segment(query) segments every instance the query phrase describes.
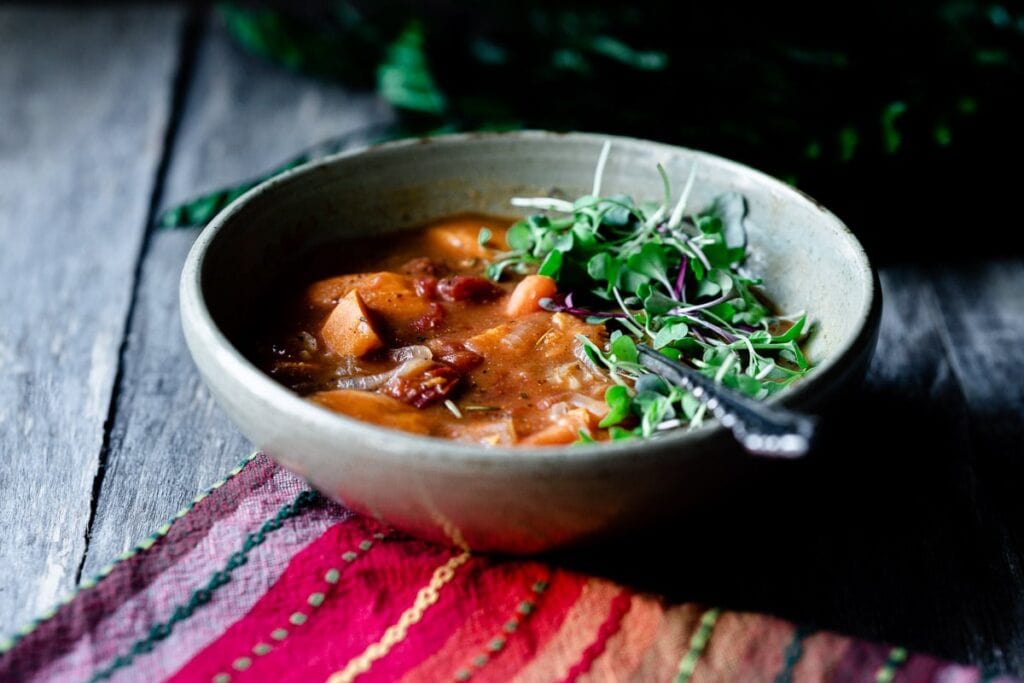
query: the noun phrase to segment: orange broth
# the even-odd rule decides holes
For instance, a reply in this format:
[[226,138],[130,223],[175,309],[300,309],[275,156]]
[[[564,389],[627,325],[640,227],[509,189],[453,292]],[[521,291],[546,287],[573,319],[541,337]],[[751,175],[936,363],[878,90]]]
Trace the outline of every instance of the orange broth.
[[[508,272],[498,284],[484,278],[484,268],[497,253],[507,248],[504,235],[511,221],[476,215],[462,215],[420,229],[347,244],[342,252],[319,255],[331,276],[316,279],[316,266],[301,275],[306,285],[282,298],[268,328],[257,333],[256,362],[276,380],[328,409],[375,424],[409,432],[495,446],[548,446],[576,442],[581,432],[600,441],[608,436],[597,424],[608,409],[602,399],[610,381],[581,362],[579,334],[604,347],[606,330],[565,313],[542,311],[536,299],[553,292],[554,282],[535,276],[524,277]],[[489,242],[482,246],[477,239],[483,226],[493,233]],[[378,384],[371,376],[391,374],[399,368],[402,372]]]

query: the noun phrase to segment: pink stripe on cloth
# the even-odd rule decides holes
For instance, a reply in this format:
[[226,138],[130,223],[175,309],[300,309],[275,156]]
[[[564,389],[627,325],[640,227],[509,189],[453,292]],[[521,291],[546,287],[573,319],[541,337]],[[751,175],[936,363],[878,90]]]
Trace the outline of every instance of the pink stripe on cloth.
[[[377,539],[372,535],[384,528],[361,517],[356,524],[334,525],[294,558],[286,571],[247,613],[174,675],[172,681],[209,681],[222,672],[231,675],[233,681],[273,680],[277,683],[324,680],[375,641],[413,603],[417,592],[429,582],[434,569],[452,556],[451,550],[417,541],[393,538]],[[334,584],[326,576],[332,568],[338,572]],[[262,644],[271,648],[262,654],[253,649]],[[274,637],[279,628],[285,631],[279,639]],[[321,596],[311,602],[313,594]]]
[[95,678],[152,683],[168,679],[221,683],[322,681],[343,670],[359,683],[399,680],[531,681],[578,677],[582,680],[671,679],[689,654],[698,657],[692,680],[774,680],[792,653],[801,653],[793,668],[793,680],[871,681],[879,677],[899,682],[976,683],[982,679],[979,670],[825,632],[806,636],[793,651],[793,625],[770,617],[722,612],[702,642],[694,639],[702,609],[692,605],[671,607],[656,596],[639,596],[613,582],[522,560],[474,557],[390,532],[377,522],[357,516],[311,493],[302,481],[260,456],[203,500],[144,551],[114,566],[108,577],[45,620],[0,658],[0,681],[71,681]]
[[[909,682],[943,680],[940,675],[947,664],[936,658],[925,655],[910,655],[908,659],[900,668],[895,680]],[[951,678],[947,683],[955,683]]]
[[602,681],[651,680],[648,675],[637,676],[637,671],[641,666],[645,655],[653,648],[666,614],[664,606],[661,601],[649,596],[634,594],[617,630],[605,643],[601,654],[592,661],[588,669],[580,675],[578,682],[583,683],[596,683]]
[[784,655],[787,645],[793,640],[794,628],[790,623],[763,615],[738,612],[723,612],[716,621],[711,636],[694,677],[695,681],[713,673],[708,679],[728,679],[770,683],[784,666]]
[[60,656],[93,631],[96,625],[110,613],[115,605],[142,590],[196,545],[216,520],[230,512],[232,507],[240,502],[245,489],[258,486],[272,477],[276,468],[266,457],[256,457],[236,476],[225,483],[216,493],[224,495],[208,497],[183,518],[176,520],[167,533],[149,550],[121,562],[96,587],[78,593],[72,602],[61,607],[54,616],[42,622],[20,640],[17,646],[0,657],[0,680],[18,680],[27,678],[49,661]]
[[604,653],[605,647],[608,641],[619,629],[623,619],[631,604],[633,594],[628,591],[621,591],[611,602],[609,610],[603,622],[599,627],[595,638],[584,651],[580,658],[569,670],[565,677],[564,682],[570,683],[589,671],[594,660]]
[[[86,677],[129,649],[132,643],[145,636],[152,625],[166,620],[177,606],[187,600],[192,591],[206,583],[214,572],[222,568],[230,554],[241,548],[245,535],[254,531],[306,487],[303,482],[280,468],[271,467],[269,479],[256,479],[236,492],[226,491],[225,495],[238,494],[237,504],[226,506],[221,515],[214,517],[185,555],[175,553],[176,561],[152,581],[122,603],[111,602],[109,611],[68,651],[43,666],[26,681],[63,681],[70,677]],[[143,670],[147,677],[161,678],[170,674],[228,625],[272,583],[294,553],[348,512],[339,507],[326,502],[272,534],[251,552],[246,570],[234,572],[231,580],[215,593],[211,602],[201,608],[188,624],[182,623],[149,654],[138,655],[132,667],[116,670],[110,680],[136,678]],[[168,547],[173,541],[169,535],[148,552],[135,557],[160,564],[159,553],[174,549]],[[123,563],[115,568],[115,572],[133,568]],[[206,498],[190,516],[201,513]]]

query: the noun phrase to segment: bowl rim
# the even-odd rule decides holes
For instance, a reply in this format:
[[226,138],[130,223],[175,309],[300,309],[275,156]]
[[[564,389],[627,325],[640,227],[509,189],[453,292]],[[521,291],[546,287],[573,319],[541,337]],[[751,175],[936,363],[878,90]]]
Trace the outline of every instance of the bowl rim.
[[179,286],[181,318],[190,352],[195,360],[194,344],[206,346],[218,368],[259,398],[311,428],[341,437],[355,432],[378,443],[377,457],[415,455],[435,466],[474,466],[490,468],[513,462],[520,467],[554,463],[582,468],[626,456],[656,444],[662,452],[671,448],[673,457],[688,457],[700,452],[699,444],[721,436],[726,430],[714,420],[693,431],[675,432],[656,438],[539,448],[487,447],[436,437],[418,435],[375,425],[331,411],[306,399],[278,383],[250,362],[231,342],[212,318],[204,298],[202,273],[209,249],[224,229],[251,201],[316,171],[355,156],[383,153],[429,144],[441,146],[458,145],[484,140],[572,140],[593,143],[598,150],[606,140],[624,147],[638,146],[670,153],[684,152],[742,173],[780,193],[783,200],[807,204],[821,213],[825,222],[846,244],[865,278],[865,304],[859,312],[854,333],[806,379],[767,400],[788,405],[805,405],[815,392],[841,380],[844,375],[854,371],[852,362],[876,334],[881,312],[881,292],[878,274],[860,242],[842,220],[806,193],[756,169],[704,151],[632,137],[585,132],[558,132],[539,130],[522,130],[503,132],[474,132],[402,139],[341,152],[300,165],[263,182],[240,195],[212,219],[195,240],[184,263]]

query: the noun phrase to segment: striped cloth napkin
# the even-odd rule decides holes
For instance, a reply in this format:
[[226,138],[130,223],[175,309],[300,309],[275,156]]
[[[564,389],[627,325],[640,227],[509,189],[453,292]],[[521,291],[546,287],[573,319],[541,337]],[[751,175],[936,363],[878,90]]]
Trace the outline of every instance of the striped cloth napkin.
[[953,683],[989,680],[978,670],[892,647],[804,629],[775,618],[689,603],[677,604],[605,580],[531,560],[487,557],[414,539],[326,500],[261,454],[235,468],[229,476],[95,578],[83,582],[77,593],[0,645],[0,681],[198,681],[210,683],[396,681],[938,681]]

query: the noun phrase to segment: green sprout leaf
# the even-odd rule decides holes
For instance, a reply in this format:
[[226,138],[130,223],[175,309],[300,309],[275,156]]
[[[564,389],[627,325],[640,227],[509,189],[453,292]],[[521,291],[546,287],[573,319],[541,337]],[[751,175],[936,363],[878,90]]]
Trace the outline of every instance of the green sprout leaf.
[[[755,288],[763,284],[741,267],[746,257],[749,207],[745,197],[733,191],[716,197],[705,211],[686,217],[683,211],[666,216],[673,195],[664,168],[658,168],[663,184],[660,202],[635,202],[631,197],[583,195],[574,201],[544,197],[515,198],[514,205],[539,208],[542,212],[515,223],[507,232],[508,249],[487,266],[487,276],[497,279],[506,271],[525,274],[533,271],[556,279],[561,297],[544,304],[550,310],[565,309],[592,324],[604,324],[610,333],[608,344],[600,345],[585,335],[577,336],[592,370],[606,374],[614,384],[604,393],[609,412],[600,423],[612,440],[646,437],[682,425],[699,426],[708,412],[692,394],[651,373],[639,363],[638,343],[647,343],[667,357],[691,366],[729,388],[760,400],[778,392],[807,373],[811,367],[799,345],[808,324],[804,315],[787,325],[790,319],[774,315]],[[599,188],[602,168],[595,173],[595,188]],[[481,232],[481,245],[494,236]],[[633,419],[638,426],[630,429],[621,427]],[[580,434],[581,443],[594,436]]]
[[478,242],[481,247],[485,246],[489,243],[493,236],[493,234],[491,230],[485,227],[482,227],[479,232],[478,237]]
[[638,352],[634,340],[630,337],[622,334],[611,343],[611,351],[618,362],[636,363],[638,359]]
[[607,390],[605,394],[605,400],[609,408],[609,412],[600,422],[598,426],[604,428],[619,424],[631,414],[631,405],[632,401],[629,390],[625,386],[619,385],[614,385]]

